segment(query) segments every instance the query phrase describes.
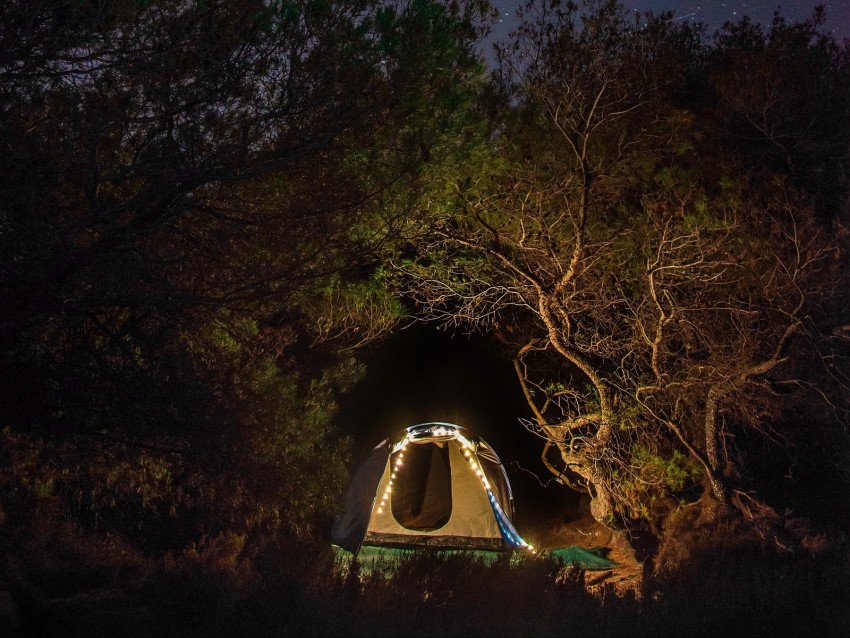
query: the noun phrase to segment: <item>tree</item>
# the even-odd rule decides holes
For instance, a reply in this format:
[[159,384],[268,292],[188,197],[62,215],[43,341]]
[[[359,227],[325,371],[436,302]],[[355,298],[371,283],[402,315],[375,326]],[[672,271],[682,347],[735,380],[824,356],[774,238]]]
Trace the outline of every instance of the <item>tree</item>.
[[514,350],[517,375],[534,416],[527,426],[543,438],[543,462],[563,483],[590,492],[592,514],[614,528],[633,516],[651,517],[654,499],[701,479],[714,500],[727,504],[733,497],[736,453],[729,445],[732,429],[768,431],[790,401],[825,392],[839,402],[846,376],[830,387],[811,384],[833,373],[807,366],[814,351],[822,358],[830,347],[819,318],[841,291],[835,239],[815,221],[812,206],[782,174],[751,170],[742,151],[709,137],[693,109],[694,83],[705,58],[698,31],[672,25],[666,14],[631,22],[616,2],[588,3],[582,15],[574,4],[529,2],[510,47],[501,51],[501,82],[511,106],[481,151],[486,159],[453,182],[450,203],[428,202],[422,221],[433,228],[418,244],[417,258],[398,262],[400,287],[416,301],[425,319],[490,331]]
[[[344,444],[332,433],[333,395],[357,377],[358,367],[331,347],[311,349],[308,334],[327,297],[357,296],[374,269],[376,251],[395,228],[383,201],[404,184],[414,183],[426,149],[452,122],[450,109],[481,66],[472,48],[483,3],[446,6],[428,1],[209,2],[181,0],[67,3],[44,0],[4,4],[0,69],[2,100],[0,190],[0,292],[5,302],[0,335],[0,375],[11,381],[0,390],[0,414],[13,442],[21,432],[42,442],[41,466],[62,475],[62,497],[93,513],[92,524],[142,536],[168,519],[185,531],[157,544],[161,550],[222,529],[286,525],[303,531],[310,514],[326,512],[340,485]],[[158,519],[150,528],[135,526],[147,508],[132,491],[138,487]]]
[[744,150],[751,166],[790,175],[794,185],[810,197],[823,220],[833,220],[846,213],[847,191],[846,153],[850,136],[847,125],[850,108],[848,51],[823,31],[824,11],[819,6],[808,20],[790,25],[778,13],[772,25],[764,27],[746,20],[727,25],[716,34],[709,56],[707,87],[723,107],[704,114],[713,122],[708,126],[713,134],[728,139]]

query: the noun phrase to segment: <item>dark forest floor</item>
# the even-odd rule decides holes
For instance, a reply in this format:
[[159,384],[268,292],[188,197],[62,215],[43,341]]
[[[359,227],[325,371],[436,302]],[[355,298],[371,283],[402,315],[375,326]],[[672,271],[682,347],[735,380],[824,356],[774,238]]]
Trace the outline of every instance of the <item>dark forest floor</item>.
[[529,501],[518,512],[517,527],[525,539],[543,550],[576,545],[586,548],[604,547],[619,566],[611,571],[576,573],[534,559],[519,567],[504,562],[488,566],[460,557],[420,556],[401,564],[398,570],[359,579],[340,577],[324,544],[286,546],[279,543],[266,554],[252,556],[237,545],[218,544],[199,551],[153,559],[133,552],[113,538],[81,533],[75,526],[47,517],[38,527],[2,535],[10,551],[0,553],[0,637],[81,636],[408,636],[564,636],[588,633],[599,636],[772,635],[850,636],[850,548],[840,538],[819,553],[777,552],[775,543],[763,548],[750,544],[717,552],[699,567],[662,580],[609,530],[594,521],[581,501],[562,503],[553,499],[540,505]]
[[612,571],[588,573],[586,581],[589,587],[612,584],[618,593],[633,592],[637,594],[641,589],[644,566],[624,538],[619,538],[609,529],[597,522],[580,502],[558,507],[541,507],[537,509],[519,513],[517,522],[518,528],[525,539],[539,550],[555,549],[575,545],[586,549],[604,548],[604,555],[619,565]]

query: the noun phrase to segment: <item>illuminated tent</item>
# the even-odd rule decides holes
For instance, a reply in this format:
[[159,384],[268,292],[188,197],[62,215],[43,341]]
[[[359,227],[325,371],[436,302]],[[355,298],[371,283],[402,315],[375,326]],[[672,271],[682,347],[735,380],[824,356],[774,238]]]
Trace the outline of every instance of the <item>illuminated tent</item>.
[[489,445],[463,428],[447,423],[426,423],[409,427],[376,446],[354,475],[347,494],[345,512],[338,517],[332,529],[332,542],[347,551],[356,553],[363,547],[507,550],[530,547],[517,533],[512,521],[514,514],[511,489],[501,461]]

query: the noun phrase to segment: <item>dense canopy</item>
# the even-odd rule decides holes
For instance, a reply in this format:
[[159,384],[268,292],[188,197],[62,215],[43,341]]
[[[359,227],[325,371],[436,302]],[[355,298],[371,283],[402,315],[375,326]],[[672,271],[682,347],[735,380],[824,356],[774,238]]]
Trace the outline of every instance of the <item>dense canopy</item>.
[[482,53],[494,9],[487,0],[11,0],[0,6],[0,393],[0,545],[21,548],[0,569],[0,590],[28,591],[55,573],[39,554],[55,544],[62,560],[97,570],[225,565],[238,583],[282,573],[313,583],[305,546],[324,545],[352,463],[336,405],[362,376],[394,373],[364,368],[362,355],[399,327],[415,322],[458,333],[480,332],[515,375],[528,407],[510,421],[536,434],[541,471],[587,496],[596,521],[626,538],[653,537],[657,565],[680,566],[701,550],[686,540],[722,532],[798,548],[831,535],[836,517],[850,515],[848,232],[850,223],[850,50],[823,30],[821,11],[802,23],[728,24],[713,34],[665,14],[632,16],[615,1],[528,0],[514,34],[496,46],[491,69]]

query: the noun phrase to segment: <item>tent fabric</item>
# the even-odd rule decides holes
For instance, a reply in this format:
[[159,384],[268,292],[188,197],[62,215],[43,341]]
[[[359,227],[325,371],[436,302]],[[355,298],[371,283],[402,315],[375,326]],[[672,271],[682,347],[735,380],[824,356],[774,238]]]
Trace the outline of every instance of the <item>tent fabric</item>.
[[346,508],[331,530],[334,544],[355,553],[362,545],[416,548],[504,550],[527,546],[514,527],[512,520],[514,513],[512,493],[504,468],[492,448],[463,428],[448,423],[427,423],[410,427],[378,445],[355,474],[346,497]]
[[512,492],[505,469],[496,453],[488,444],[481,440],[478,440],[478,459],[486,476],[487,476],[493,488],[499,502],[510,508],[506,513],[512,520],[515,515],[514,502]]
[[373,546],[378,547],[407,549],[428,548],[438,550],[444,550],[459,549],[503,552],[507,549],[502,538],[486,537],[459,537],[455,535],[447,535],[431,534],[419,537],[413,537],[408,534],[401,534],[374,532],[368,531],[364,538],[362,547]]
[[332,532],[332,536],[335,543],[346,550],[356,552],[360,545],[366,532],[374,499],[374,490],[387,464],[389,456],[388,439],[375,447],[354,476],[346,496],[344,513],[336,519]]

